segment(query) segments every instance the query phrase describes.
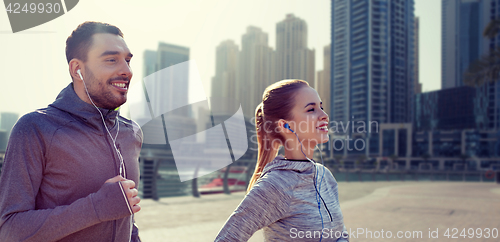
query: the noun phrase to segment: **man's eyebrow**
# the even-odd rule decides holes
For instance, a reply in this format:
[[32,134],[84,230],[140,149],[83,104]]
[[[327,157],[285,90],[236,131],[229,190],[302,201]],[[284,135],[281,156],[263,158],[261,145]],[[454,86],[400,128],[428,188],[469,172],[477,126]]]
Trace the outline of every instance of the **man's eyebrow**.
[[[106,51],[102,53],[99,57],[107,56],[112,55],[117,55],[121,53],[117,51]],[[129,53],[128,52],[127,57],[128,57],[132,58],[133,56],[133,54]]]

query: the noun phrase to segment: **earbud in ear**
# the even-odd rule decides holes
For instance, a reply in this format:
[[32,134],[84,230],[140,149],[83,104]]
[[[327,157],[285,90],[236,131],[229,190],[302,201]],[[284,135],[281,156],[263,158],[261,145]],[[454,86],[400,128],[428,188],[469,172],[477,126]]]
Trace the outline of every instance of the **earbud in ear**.
[[290,127],[288,123],[285,123],[284,127],[287,129],[288,129],[292,132],[294,132]]
[[83,82],[83,78],[81,73],[81,69],[78,69],[77,72],[82,80]]

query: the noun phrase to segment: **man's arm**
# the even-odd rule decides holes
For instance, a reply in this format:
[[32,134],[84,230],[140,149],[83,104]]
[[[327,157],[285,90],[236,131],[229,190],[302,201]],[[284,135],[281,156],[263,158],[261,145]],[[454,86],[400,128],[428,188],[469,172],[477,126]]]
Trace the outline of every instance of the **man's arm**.
[[130,215],[130,209],[138,211],[139,207],[134,208],[138,198],[134,198],[133,184],[116,179],[106,183],[96,192],[79,199],[68,205],[60,206],[50,209],[37,209],[36,199],[43,177],[45,166],[45,153],[47,145],[43,137],[30,121],[34,117],[28,118],[22,117],[12,131],[0,178],[0,241],[53,241],[61,239],[70,234],[101,222],[122,218]]

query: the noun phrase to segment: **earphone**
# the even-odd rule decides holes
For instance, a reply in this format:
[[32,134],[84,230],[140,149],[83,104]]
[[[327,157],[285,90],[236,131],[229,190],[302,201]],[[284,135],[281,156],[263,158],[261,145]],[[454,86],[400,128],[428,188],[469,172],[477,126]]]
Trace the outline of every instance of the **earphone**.
[[314,163],[314,161],[313,161],[305,155],[305,154],[302,149],[303,146],[299,138],[298,137],[297,133],[291,129],[288,123],[285,123],[284,128],[288,129],[289,130],[297,136],[297,138],[301,145],[301,150],[307,160]]
[[81,69],[78,69],[77,72],[82,80],[83,82],[83,78],[81,73]]
[[288,129],[292,132],[295,133],[290,127],[288,123],[285,123],[284,128]]
[[[295,134],[301,146],[301,151],[307,160],[314,164],[315,169],[314,178],[313,177],[314,181],[313,183],[316,191],[316,200],[318,204],[318,208],[321,219],[322,225],[322,232],[324,228],[322,213],[321,215],[320,202],[320,198],[323,203],[330,217],[331,222],[333,222],[333,220],[330,212],[325,202],[320,193],[321,187],[321,183],[324,176],[325,171],[325,167],[323,166],[323,171],[322,176],[319,183],[319,191],[316,185],[317,175],[318,177],[318,171],[315,162],[308,158],[303,151],[303,146],[296,132],[290,128],[290,124],[286,123],[285,122],[284,127],[285,128],[291,131],[291,132]],[[320,151],[320,156],[323,164],[322,155]],[[321,242],[322,238],[322,234],[321,232],[320,242]],[[319,195],[319,200],[318,198]]]

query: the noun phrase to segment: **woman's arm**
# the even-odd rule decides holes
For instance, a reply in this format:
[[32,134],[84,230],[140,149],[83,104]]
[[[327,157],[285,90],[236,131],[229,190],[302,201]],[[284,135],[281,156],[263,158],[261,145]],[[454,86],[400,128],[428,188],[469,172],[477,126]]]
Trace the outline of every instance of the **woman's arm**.
[[279,188],[265,179],[257,181],[234,212],[233,212],[217,235],[215,241],[247,241],[258,230],[286,216],[288,212],[291,196],[289,192],[281,188]]

